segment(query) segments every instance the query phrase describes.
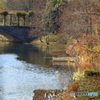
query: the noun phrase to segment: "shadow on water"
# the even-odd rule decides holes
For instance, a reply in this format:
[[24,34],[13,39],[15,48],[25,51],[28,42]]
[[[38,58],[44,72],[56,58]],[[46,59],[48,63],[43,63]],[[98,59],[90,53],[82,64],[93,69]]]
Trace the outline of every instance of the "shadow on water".
[[47,66],[49,63],[48,59],[45,59],[45,56],[48,55],[49,55],[49,57],[53,55],[47,54],[47,53],[42,51],[38,48],[32,45],[27,44],[29,45],[25,44],[6,44],[5,46],[0,49],[1,52],[0,53],[13,53],[18,55],[20,57],[18,59],[25,61],[28,63],[35,64],[39,64],[44,65],[44,62]]
[[3,54],[14,54],[18,55],[18,58],[17,59],[21,61],[24,61],[31,64],[36,65],[40,65],[39,68],[40,69],[42,68],[40,67],[48,68],[52,68],[56,70],[63,70],[67,72],[73,72],[74,70],[73,66],[68,67],[70,66],[67,65],[67,63],[60,63],[62,62],[58,63],[60,62],[56,63],[57,62],[53,63],[52,62],[51,60],[52,56],[56,56],[50,52],[50,49],[52,49],[52,46],[51,48],[47,47],[43,50],[42,49],[44,48],[40,47],[37,47],[33,45],[27,44],[18,44],[10,43],[8,44],[4,44],[1,46],[0,47],[0,53]]
[[[32,45],[22,44],[13,44],[9,43],[11,44],[1,44],[0,47],[0,96],[2,96],[0,99],[1,100],[31,100],[33,99],[29,99],[33,96],[33,90],[36,89],[62,89],[64,86],[63,82],[65,81],[67,85],[68,84],[70,79],[70,75],[73,71],[73,68],[71,67],[66,66],[62,66],[58,64],[54,65],[51,63],[51,59],[47,59],[44,57],[52,57],[53,55],[53,54],[49,52],[49,48],[45,49],[46,50],[41,50],[41,48],[38,48]],[[59,75],[61,77],[59,78]]]
[[[33,45],[27,44],[15,44],[11,43],[9,44],[5,44],[1,47],[0,48],[0,52],[1,54],[4,53],[2,54],[7,53],[13,53],[18,55],[18,59],[24,61],[28,63],[34,64],[38,64],[43,66],[44,67],[54,67],[58,69],[58,68],[63,69],[64,67],[64,71],[66,68],[67,72],[68,70],[66,67],[67,64],[66,63],[54,64],[51,62],[52,56],[56,56],[50,52],[50,50],[52,47],[51,48],[47,47],[46,46],[45,50],[40,50],[43,48],[41,47],[39,48]],[[73,67],[70,69],[74,70]],[[64,66],[62,67],[59,66]]]

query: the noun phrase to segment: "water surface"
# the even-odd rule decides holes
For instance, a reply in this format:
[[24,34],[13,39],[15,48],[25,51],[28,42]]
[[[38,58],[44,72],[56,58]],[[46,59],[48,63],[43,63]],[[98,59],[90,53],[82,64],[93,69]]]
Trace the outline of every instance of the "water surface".
[[[33,94],[33,90],[38,89],[62,89],[64,88],[64,84],[68,84],[70,79],[71,70],[69,70],[68,66],[63,67],[56,65],[58,66],[53,66],[50,60],[44,58],[48,55],[51,56],[53,56],[52,55],[35,47],[31,45],[19,44],[4,44],[0,45],[0,100],[32,100]],[[65,68],[66,67],[68,68]]]

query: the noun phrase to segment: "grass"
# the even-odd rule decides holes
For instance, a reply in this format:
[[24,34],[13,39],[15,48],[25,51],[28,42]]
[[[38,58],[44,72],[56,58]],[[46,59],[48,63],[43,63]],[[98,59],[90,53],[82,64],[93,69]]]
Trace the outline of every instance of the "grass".
[[[100,46],[99,48],[100,37],[95,35],[85,35],[85,37],[84,37],[80,35],[80,40],[82,41],[75,43],[73,49],[74,47],[75,56],[78,56],[79,58],[79,62],[77,62],[76,67],[77,65],[76,70],[77,70],[73,75],[73,79],[69,86],[68,85],[67,90],[62,93],[62,95],[58,96],[56,100],[100,100]],[[82,92],[80,93],[84,92],[88,93],[89,92],[98,92],[99,95],[97,96],[81,96],[71,97],[70,94],[71,91],[78,92]]]
[[[83,100],[100,100],[100,76],[96,77],[92,77],[84,78],[80,81],[76,81],[76,84],[78,84],[80,89],[76,92],[98,92],[99,95],[97,96],[77,96],[77,98],[75,99],[73,98],[69,100],[80,100],[80,99]],[[82,98],[83,99],[81,99],[81,98]]]
[[[96,77],[86,77],[80,80],[72,82],[68,87],[68,90],[64,91],[59,97],[56,97],[58,98],[53,100],[100,100],[100,76]],[[97,96],[83,96],[71,97],[70,94],[71,91],[84,93],[93,92],[98,92],[99,95]]]
[[43,36],[41,38],[42,42],[41,43],[40,39],[38,39],[34,40],[31,44],[43,45],[44,47],[46,45],[47,46],[46,42],[46,38],[48,38],[49,45],[51,46],[60,45],[58,46],[66,45],[66,43],[64,43],[65,41],[66,40],[62,41],[61,41],[60,37],[58,35],[50,34],[51,35]]

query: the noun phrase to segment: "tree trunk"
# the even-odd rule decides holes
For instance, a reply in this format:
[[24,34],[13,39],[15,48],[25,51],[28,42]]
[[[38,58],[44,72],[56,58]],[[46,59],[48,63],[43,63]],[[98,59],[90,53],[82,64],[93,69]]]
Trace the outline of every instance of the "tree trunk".
[[49,45],[49,36],[47,36],[46,39],[46,44]]
[[40,36],[40,40],[43,44],[42,38]]

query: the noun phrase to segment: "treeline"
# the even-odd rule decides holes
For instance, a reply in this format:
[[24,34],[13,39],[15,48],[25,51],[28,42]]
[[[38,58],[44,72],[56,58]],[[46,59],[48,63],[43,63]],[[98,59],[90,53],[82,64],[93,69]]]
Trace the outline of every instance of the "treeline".
[[99,26],[100,20],[100,15],[99,17],[100,11],[100,0],[20,0],[1,0],[0,3],[0,10],[8,10],[27,11],[32,10],[35,12],[33,17],[29,20],[28,19],[28,23],[30,20],[31,24],[30,25],[34,28],[32,32],[33,33],[35,33],[32,35],[35,35],[39,37],[37,34],[38,33],[42,33],[40,34],[47,33],[51,33],[56,34],[61,33],[66,35],[67,33],[70,34],[75,34],[82,33],[91,34],[95,32],[99,32],[100,30],[100,24]]
[[20,0],[22,1],[18,0],[0,0],[0,10],[26,10],[27,11],[31,9],[32,4],[34,0]]
[[[16,22],[17,20],[17,19],[16,15],[23,15],[21,13],[25,12],[24,13],[24,15],[27,14],[25,15],[29,15],[28,12],[33,11],[34,12],[33,16],[26,16],[25,22],[26,20],[26,26],[33,26],[33,27],[35,26],[31,24],[37,21],[35,20],[41,19],[39,18],[40,14],[39,14],[41,10],[42,10],[44,5],[45,5],[44,2],[46,0],[35,0],[37,1],[33,0],[20,0],[22,1],[18,0],[0,0],[0,11],[2,12],[3,11],[7,11],[9,13],[15,14],[15,17],[13,14],[13,23],[18,23]],[[23,17],[25,16],[22,17],[20,16],[21,25],[23,25]],[[3,17],[1,16],[0,16],[0,20],[1,24],[0,22],[1,25],[3,21]],[[9,19],[10,19],[7,15],[7,20],[5,21],[8,21],[9,24]],[[17,14],[18,12],[21,14]],[[33,18],[34,16],[34,20]]]
[[80,33],[91,34],[96,33],[98,30],[98,34],[100,30],[100,24],[99,26],[100,20],[99,21],[100,17],[100,0],[71,0],[67,3],[67,7],[63,10],[63,13],[60,19],[61,24],[60,31],[61,33],[76,34]]
[[58,34],[62,34],[63,39],[69,35],[71,34],[75,34],[76,38],[78,34],[99,34],[100,28],[100,0],[48,0],[44,2],[45,6],[43,6],[43,9],[38,12],[37,16],[39,16],[35,18],[38,18],[37,22],[35,26],[36,26],[39,28],[33,31],[35,33],[32,35],[36,35],[36,37],[38,32],[39,34],[39,32],[43,34],[43,33],[50,34],[48,33]]

